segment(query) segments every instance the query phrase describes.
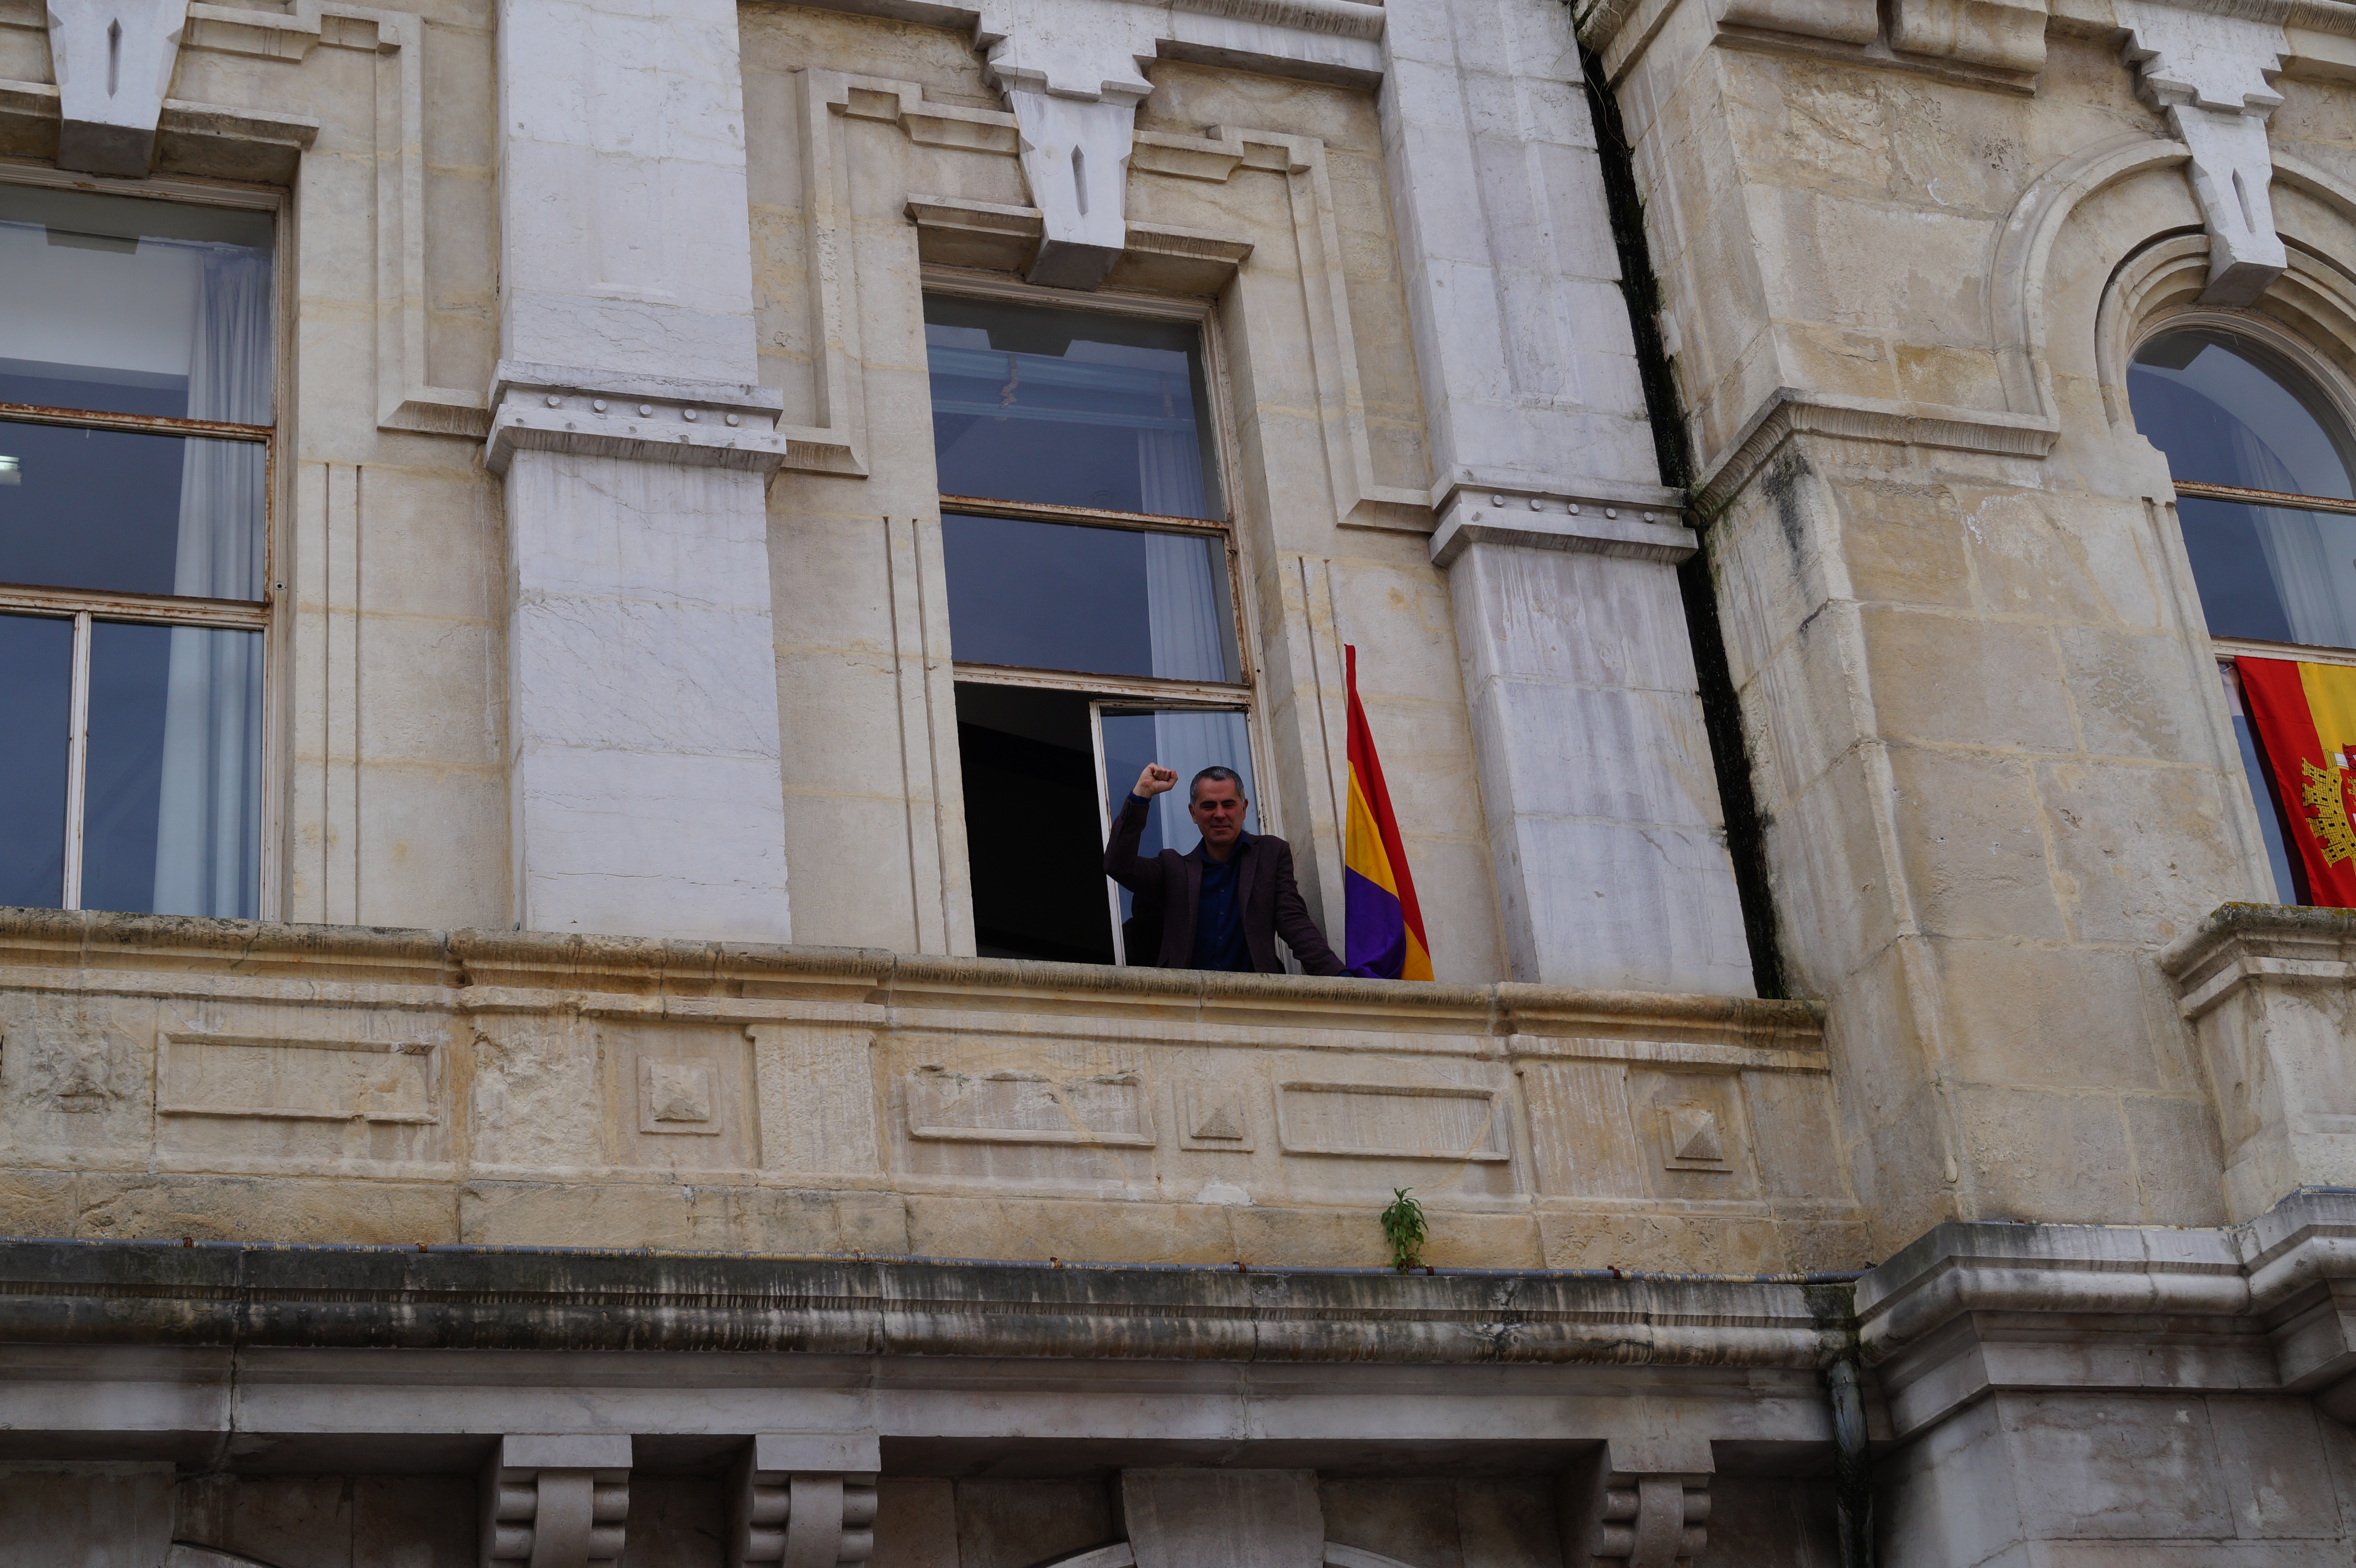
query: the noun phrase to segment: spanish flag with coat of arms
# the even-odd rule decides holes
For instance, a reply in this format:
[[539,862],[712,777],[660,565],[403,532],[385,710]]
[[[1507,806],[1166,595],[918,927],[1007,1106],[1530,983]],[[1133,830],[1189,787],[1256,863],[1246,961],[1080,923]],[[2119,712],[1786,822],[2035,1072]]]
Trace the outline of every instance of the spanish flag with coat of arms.
[[2248,713],[2274,781],[2292,841],[2288,848],[2304,869],[2313,904],[2356,908],[2356,820],[2351,814],[2351,765],[2356,765],[2356,667],[2247,656],[2234,659]]
[[1398,829],[1355,682],[1355,648],[1345,645],[1348,793],[1344,867],[1345,974],[1365,977],[1432,981],[1434,974],[1419,904]]

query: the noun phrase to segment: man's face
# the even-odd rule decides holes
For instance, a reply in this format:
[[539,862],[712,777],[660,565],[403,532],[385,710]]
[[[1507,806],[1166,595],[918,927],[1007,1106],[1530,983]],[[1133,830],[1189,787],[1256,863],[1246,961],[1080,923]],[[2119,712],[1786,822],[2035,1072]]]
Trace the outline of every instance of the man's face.
[[1240,794],[1236,780],[1205,780],[1197,785],[1189,811],[1205,843],[1222,851],[1234,844],[1240,834],[1248,803]]

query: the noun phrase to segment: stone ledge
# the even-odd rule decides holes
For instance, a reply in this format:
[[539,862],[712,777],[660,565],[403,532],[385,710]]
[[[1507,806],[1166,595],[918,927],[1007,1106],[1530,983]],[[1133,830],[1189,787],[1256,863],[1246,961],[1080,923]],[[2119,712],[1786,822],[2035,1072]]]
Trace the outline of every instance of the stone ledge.
[[1942,1224],[1858,1279],[1855,1295],[1860,1349],[1879,1371],[1894,1431],[1902,1437],[1995,1388],[2119,1387],[2309,1393],[2341,1420],[2356,1415],[2356,1189],[2316,1188],[2293,1191],[2255,1221],[2217,1229],[1964,1222]]
[[1022,1264],[930,1259],[817,1259],[532,1249],[356,1247],[0,1241],[0,1343],[538,1350],[730,1350],[811,1354],[1418,1364],[1546,1363],[1816,1369],[1837,1358],[1847,1343],[1849,1283],[1846,1275],[1726,1278],[1475,1271],[1446,1274]]
[[1027,1012],[1129,1007],[1210,1023],[1289,1020],[1310,1027],[1425,1029],[1492,1037],[1589,1035],[1699,1040],[1757,1050],[1822,1051],[1823,1007],[1813,1002],[1591,990],[1508,982],[1467,986],[1312,976],[1246,975],[899,954],[886,950],[474,930],[440,931],[0,908],[0,972],[22,967],[115,971],[170,971],[419,986],[457,992],[509,987],[688,1000],[781,997],[904,1008],[1018,1006]]

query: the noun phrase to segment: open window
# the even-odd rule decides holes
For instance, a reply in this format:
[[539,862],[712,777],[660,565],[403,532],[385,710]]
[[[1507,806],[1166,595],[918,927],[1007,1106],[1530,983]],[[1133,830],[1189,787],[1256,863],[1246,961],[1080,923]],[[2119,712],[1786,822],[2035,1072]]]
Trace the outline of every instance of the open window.
[[2356,665],[2356,453],[2344,421],[2323,389],[2285,355],[2250,334],[2206,324],[2171,331],[2145,345],[2134,357],[2126,382],[2136,425],[2168,457],[2185,545],[2221,667],[2280,897],[2286,902],[2315,901],[2298,855],[2290,853],[2276,768],[2289,760],[2269,756],[2254,722],[2235,660],[2241,656]]
[[[1192,320],[1119,315],[939,294],[926,298],[926,320],[971,882],[980,951],[985,955],[1119,964],[1126,898],[1100,870],[1111,811],[1149,761],[1192,772],[1219,763],[1252,781],[1251,681],[1237,620],[1233,544],[1221,492],[1201,330]],[[1159,798],[1144,848],[1191,848],[1195,837],[1181,791]]]
[[0,187],[0,731],[9,738],[10,763],[0,774],[0,904],[246,917],[259,913],[267,516],[273,346],[273,219],[269,212],[29,186]]

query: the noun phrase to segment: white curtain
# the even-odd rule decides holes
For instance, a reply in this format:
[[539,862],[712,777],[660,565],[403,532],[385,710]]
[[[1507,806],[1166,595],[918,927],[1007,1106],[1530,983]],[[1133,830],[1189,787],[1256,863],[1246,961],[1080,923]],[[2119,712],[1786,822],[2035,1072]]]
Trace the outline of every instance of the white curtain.
[[[1211,541],[1201,536],[1148,532],[1145,537],[1148,606],[1152,673],[1167,678],[1224,682],[1234,677],[1228,661],[1225,573]],[[1154,716],[1158,760],[1180,772],[1180,787],[1156,799],[1163,844],[1189,848],[1195,838],[1187,809],[1188,780],[1204,766],[1226,764],[1250,780],[1245,717],[1238,713],[1164,712]],[[1198,445],[1194,431],[1140,431],[1137,435],[1142,510],[1167,516],[1199,516],[1204,501]]]
[[[2314,513],[2275,507],[2251,508],[2261,547],[2295,642],[2347,647],[2356,644],[2356,555],[2332,548],[2333,540],[2348,537],[2344,523]],[[2235,468],[2233,482],[2253,487],[2296,493],[2300,487],[2297,478],[2258,434],[2238,420],[2227,423],[2227,436]]]
[[[183,627],[171,632],[153,910],[160,913],[250,917],[258,912],[259,769],[262,638],[256,633]],[[202,259],[189,374],[188,418],[254,424],[270,421],[271,280],[267,257],[237,246],[193,245]],[[250,600],[261,596],[265,449],[258,443],[191,439],[186,443],[174,593],[186,596]]]

